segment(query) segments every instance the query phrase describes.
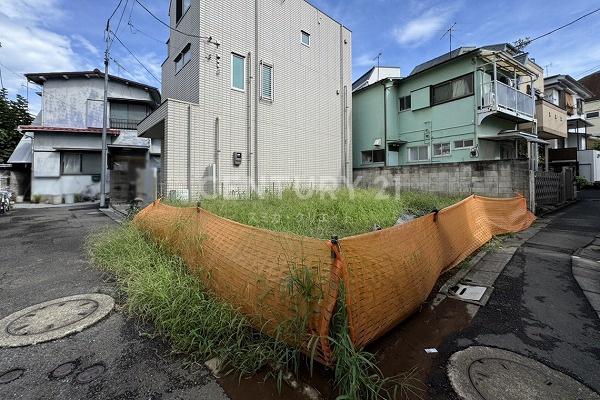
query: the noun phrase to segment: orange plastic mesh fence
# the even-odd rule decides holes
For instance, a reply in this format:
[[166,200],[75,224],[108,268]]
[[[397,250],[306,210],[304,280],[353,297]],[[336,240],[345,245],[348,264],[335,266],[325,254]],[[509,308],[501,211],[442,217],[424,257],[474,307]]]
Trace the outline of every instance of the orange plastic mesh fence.
[[[385,333],[416,310],[429,295],[441,273],[459,263],[495,235],[523,230],[536,219],[526,208],[525,198],[497,199],[472,196],[452,206],[401,225],[378,231],[341,239],[336,243],[251,227],[216,216],[202,209],[173,207],[156,202],[141,211],[133,221],[138,227],[148,232],[152,238],[183,258],[190,271],[218,296],[240,310],[258,328],[271,335],[278,335],[309,353],[308,343],[312,335],[320,336],[316,344],[316,358],[323,363],[331,363],[331,351],[328,338],[331,319],[335,309],[340,279],[345,283],[347,309],[352,341],[358,347],[364,346]],[[293,324],[301,316],[308,320],[306,335],[294,336],[282,327]],[[304,285],[309,279],[314,285]]]

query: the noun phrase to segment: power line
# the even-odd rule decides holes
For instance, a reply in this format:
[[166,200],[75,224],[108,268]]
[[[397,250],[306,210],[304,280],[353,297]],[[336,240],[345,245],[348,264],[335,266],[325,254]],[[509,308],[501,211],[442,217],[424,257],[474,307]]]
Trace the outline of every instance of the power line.
[[120,7],[123,0],[119,0],[119,1],[116,7],[113,11],[111,15],[108,19],[107,22],[111,22],[110,21],[113,17],[117,11]]
[[[121,24],[125,13],[126,13],[127,7],[129,0],[126,0],[122,11],[116,28],[114,32],[114,34],[118,33]],[[109,51],[112,46],[112,41],[110,41],[110,36],[107,37],[108,45],[108,49]],[[110,21],[110,17],[107,23],[107,28],[109,28]],[[120,1],[119,5],[119,7],[121,3]]]
[[132,34],[136,34],[139,33],[153,40],[163,44],[165,43],[165,41],[157,38],[143,31],[136,26],[134,25],[132,21],[129,21],[128,24],[130,26],[130,30]]
[[[179,33],[186,36],[200,39],[205,40],[209,41],[207,42],[211,42],[214,40],[213,39],[210,35],[209,37],[190,34],[181,31],[177,29],[172,27],[168,24],[162,20],[153,13],[142,3],[138,0],[134,0],[134,1],[147,11],[151,16],[163,25],[165,26],[171,30]],[[220,44],[215,42],[215,45],[220,46],[218,45]]]
[[162,83],[135,55],[121,40],[114,32],[110,31],[115,39],[120,43],[139,64],[145,69],[147,73],[151,76],[159,83]]
[[521,50],[533,42],[537,40],[547,36],[558,31],[575,23],[586,17],[591,15],[599,11],[600,11],[600,8],[598,8],[585,14],[571,21],[552,30],[536,37],[532,39],[527,38],[525,39],[520,39],[517,41],[518,45],[516,47]]
[[127,7],[129,0],[126,0],[125,4],[123,8],[123,10],[119,19],[117,26],[115,30],[115,34],[118,33],[119,29],[125,13],[127,9]]
[[599,64],[582,72],[577,75],[578,79],[580,77],[586,76],[585,75],[593,73],[597,70],[600,69],[600,64]]

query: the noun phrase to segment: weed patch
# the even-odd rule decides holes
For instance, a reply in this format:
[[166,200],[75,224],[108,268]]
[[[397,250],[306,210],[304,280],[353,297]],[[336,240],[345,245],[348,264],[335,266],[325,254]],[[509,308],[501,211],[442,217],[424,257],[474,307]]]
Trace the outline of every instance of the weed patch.
[[[434,209],[440,209],[455,203],[463,198],[458,196],[443,196],[429,193],[415,192],[405,192],[395,195],[367,189],[345,189],[329,192],[318,192],[310,194],[305,194],[290,188],[278,193],[268,193],[260,197],[232,199],[218,198],[201,200],[201,206],[212,213],[244,224],[281,232],[285,232],[322,239],[328,239],[333,235],[345,237],[371,231],[375,225],[384,228],[393,226],[402,214],[424,215]],[[196,203],[168,201],[169,204],[179,206],[196,206]]]

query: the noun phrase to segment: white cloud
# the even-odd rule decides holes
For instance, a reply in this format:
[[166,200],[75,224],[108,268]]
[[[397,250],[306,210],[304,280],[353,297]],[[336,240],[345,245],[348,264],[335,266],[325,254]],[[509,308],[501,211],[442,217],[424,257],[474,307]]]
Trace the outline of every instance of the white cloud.
[[[0,41],[3,45],[0,49],[0,57],[4,66],[3,71],[4,85],[8,90],[11,97],[17,94],[26,95],[26,80],[21,74],[33,72],[78,70],[86,61],[73,50],[71,38],[54,32],[48,28],[50,24],[61,22],[64,14],[60,11],[57,0],[0,0]],[[39,109],[39,98],[32,93],[37,90],[30,85],[29,95],[31,112],[36,113]]]
[[375,65],[377,61],[373,59],[375,55],[367,54],[363,54],[361,55],[356,57],[353,61],[353,66],[358,67],[371,67]]
[[64,14],[59,5],[59,0],[0,0],[0,14],[4,14],[9,19],[29,22],[34,21],[43,24],[50,22],[54,22],[63,18]]
[[450,22],[453,15],[461,5],[457,3],[455,4],[447,4],[442,7],[430,7],[425,11],[416,17],[410,20],[402,26],[395,27],[392,32],[395,39],[399,44],[406,46],[418,46],[431,39],[436,36],[440,35]]
[[75,42],[75,44],[84,49],[88,52],[96,56],[98,56],[100,53],[99,49],[95,46],[88,40],[84,37],[78,34],[74,34],[70,36]]

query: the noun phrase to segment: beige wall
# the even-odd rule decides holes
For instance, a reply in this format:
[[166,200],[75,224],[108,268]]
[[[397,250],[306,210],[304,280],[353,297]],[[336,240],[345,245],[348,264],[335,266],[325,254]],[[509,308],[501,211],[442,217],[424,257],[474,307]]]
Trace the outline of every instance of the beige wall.
[[[351,32],[303,0],[289,0],[282,2],[259,0],[258,54],[255,48],[255,0],[202,0],[192,2],[192,7],[177,25],[177,29],[203,36],[212,36],[220,45],[192,39],[193,60],[176,75],[173,60],[190,39],[175,32],[169,41],[170,56],[163,66],[163,95],[167,97],[192,103],[191,176],[193,198],[212,186],[206,183],[212,164],[217,164],[216,156],[218,147],[219,191],[222,186],[225,194],[246,193],[249,189],[262,191],[275,185],[277,189],[290,184],[329,187],[338,186],[346,164],[351,179]],[[168,108],[164,149],[164,177],[167,191],[187,188],[187,105],[174,101]],[[274,101],[270,102],[255,99],[257,80],[256,61],[273,65]],[[231,89],[231,52],[246,56],[249,77],[245,93]],[[233,166],[232,152],[243,152],[243,160],[241,166]],[[311,47],[306,47],[301,42],[301,30],[311,34]],[[174,26],[175,9],[171,9],[171,22]],[[219,139],[217,144],[217,119]],[[255,184],[258,175],[258,189]]]
[[541,100],[536,101],[536,116],[538,123],[538,133],[541,138],[546,139],[555,139],[559,137],[566,138],[567,136],[567,114],[565,110],[547,101]]
[[[588,127],[587,130],[588,134],[600,137],[600,117],[594,117],[590,118],[586,116],[586,120],[595,126]],[[587,101],[584,105],[584,111],[586,115],[592,112],[600,112],[600,98],[599,100]]]

